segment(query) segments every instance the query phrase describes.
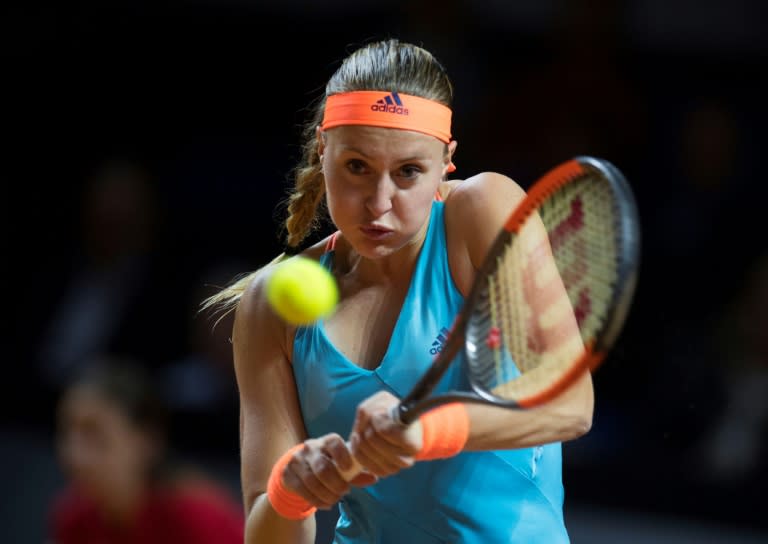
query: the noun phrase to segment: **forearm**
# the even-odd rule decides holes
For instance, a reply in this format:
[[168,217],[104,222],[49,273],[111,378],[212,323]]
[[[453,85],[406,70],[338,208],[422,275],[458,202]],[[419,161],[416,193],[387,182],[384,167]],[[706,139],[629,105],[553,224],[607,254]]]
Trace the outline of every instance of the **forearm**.
[[591,426],[594,402],[591,377],[587,374],[559,397],[539,407],[526,410],[513,410],[478,404],[467,404],[470,421],[470,434],[464,449],[469,451],[525,448],[555,442],[563,442],[577,438],[588,432]]
[[314,544],[316,528],[314,515],[300,521],[290,520],[282,517],[274,511],[265,493],[258,496],[253,502],[247,517],[245,531],[245,544],[254,544],[268,542],[281,542],[301,544]]

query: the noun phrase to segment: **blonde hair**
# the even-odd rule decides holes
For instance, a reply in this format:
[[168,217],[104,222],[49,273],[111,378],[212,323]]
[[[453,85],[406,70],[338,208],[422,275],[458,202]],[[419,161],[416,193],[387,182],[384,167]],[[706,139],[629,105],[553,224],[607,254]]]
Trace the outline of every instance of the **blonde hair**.
[[[267,266],[278,263],[289,255],[298,253],[302,243],[320,225],[325,193],[324,179],[318,152],[318,143],[316,129],[322,122],[327,96],[345,92],[365,90],[390,92],[395,91],[436,101],[450,107],[453,99],[453,88],[444,68],[431,53],[419,46],[394,39],[389,39],[370,43],[359,48],[346,57],[326,85],[324,94],[316,101],[310,118],[302,129],[302,157],[293,170],[294,186],[287,199],[288,215],[284,225],[287,250],[274,258]],[[222,312],[222,317],[237,306],[243,293],[263,267],[239,278],[202,302],[200,310],[215,309]]]

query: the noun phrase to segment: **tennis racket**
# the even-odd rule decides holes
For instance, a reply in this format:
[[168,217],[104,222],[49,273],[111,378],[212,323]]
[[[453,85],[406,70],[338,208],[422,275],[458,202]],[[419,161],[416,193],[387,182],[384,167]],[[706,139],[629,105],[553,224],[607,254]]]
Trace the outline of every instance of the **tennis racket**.
[[[558,165],[534,183],[506,221],[476,275],[475,282],[451,328],[443,349],[407,396],[397,406],[392,416],[406,426],[426,411],[443,404],[458,401],[489,404],[514,409],[529,409],[555,398],[586,371],[594,371],[612,347],[621,331],[633,297],[639,266],[640,229],[635,200],[628,182],[617,168],[603,159],[581,156]],[[437,383],[463,350],[469,390],[430,395]],[[350,479],[360,471],[358,467],[344,477]]]

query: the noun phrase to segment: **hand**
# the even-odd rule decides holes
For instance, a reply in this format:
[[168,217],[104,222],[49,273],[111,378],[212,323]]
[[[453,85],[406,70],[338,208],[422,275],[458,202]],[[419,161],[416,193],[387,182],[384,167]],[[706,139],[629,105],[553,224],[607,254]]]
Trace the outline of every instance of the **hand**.
[[378,392],[362,402],[357,408],[356,417],[350,437],[350,448],[355,458],[365,469],[379,477],[386,477],[414,465],[414,455],[422,448],[422,434],[421,423],[417,421],[406,427],[392,418],[392,411],[400,401],[389,392]]
[[366,472],[361,473],[349,482],[345,481],[339,471],[353,467],[353,458],[344,440],[337,434],[329,434],[319,438],[305,440],[303,448],[299,449],[285,468],[282,478],[286,488],[301,496],[311,504],[320,509],[329,509],[341,499],[350,490],[350,486],[369,486],[377,480],[376,476]]

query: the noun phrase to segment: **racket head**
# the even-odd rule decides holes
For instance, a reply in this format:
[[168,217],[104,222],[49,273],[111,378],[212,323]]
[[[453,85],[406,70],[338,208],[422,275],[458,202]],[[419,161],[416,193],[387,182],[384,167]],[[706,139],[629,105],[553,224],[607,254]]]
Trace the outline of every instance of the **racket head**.
[[530,408],[551,400],[562,392],[586,371],[594,371],[614,344],[622,329],[634,295],[640,258],[640,229],[636,203],[629,184],[617,167],[602,159],[583,155],[555,167],[536,182],[510,216],[490,250],[466,302],[471,311],[463,325],[464,331],[467,372],[472,389],[478,400],[513,408]]

